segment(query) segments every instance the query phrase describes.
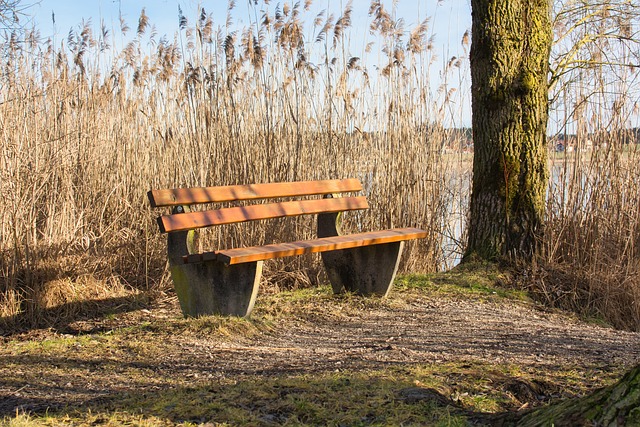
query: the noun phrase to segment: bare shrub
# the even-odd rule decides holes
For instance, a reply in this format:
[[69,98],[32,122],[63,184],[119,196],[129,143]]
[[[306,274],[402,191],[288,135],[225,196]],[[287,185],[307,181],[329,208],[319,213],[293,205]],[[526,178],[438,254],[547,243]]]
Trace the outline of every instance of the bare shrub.
[[640,330],[640,254],[638,250],[640,239],[640,190],[638,106],[640,98],[637,82],[640,63],[637,53],[640,43],[637,30],[640,19],[639,9],[627,1],[608,0],[603,2],[558,2],[556,14],[556,45],[551,58],[553,67],[551,100],[559,131],[553,145],[560,142],[565,151],[552,156],[550,184],[547,213],[546,252],[532,284],[534,290],[545,302],[603,320],[620,328]]

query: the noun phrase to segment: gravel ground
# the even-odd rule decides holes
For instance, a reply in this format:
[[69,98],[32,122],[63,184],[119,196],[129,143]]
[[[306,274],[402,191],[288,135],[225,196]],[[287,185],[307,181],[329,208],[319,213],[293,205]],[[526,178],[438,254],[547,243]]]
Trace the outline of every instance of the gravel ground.
[[[339,301],[334,304],[330,297],[304,303],[293,313],[271,314],[268,321],[232,322],[217,318],[215,327],[195,321],[183,320],[175,299],[171,298],[145,308],[125,311],[105,319],[74,321],[63,328],[31,330],[5,338],[0,353],[0,416],[14,415],[17,410],[35,412],[95,404],[125,393],[147,393],[204,382],[338,371],[353,372],[384,369],[390,366],[458,362],[503,365],[512,364],[542,372],[568,368],[581,369],[621,370],[640,362],[640,334],[620,331],[582,322],[567,314],[542,310],[531,304],[506,300],[428,295],[414,291],[392,297],[390,302]],[[260,318],[262,309],[258,306],[254,317]]]

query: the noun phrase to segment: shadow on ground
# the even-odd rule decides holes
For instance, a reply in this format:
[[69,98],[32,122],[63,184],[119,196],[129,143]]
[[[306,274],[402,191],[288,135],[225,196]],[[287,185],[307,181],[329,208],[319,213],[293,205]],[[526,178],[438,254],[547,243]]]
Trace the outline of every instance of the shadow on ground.
[[124,313],[150,307],[151,296],[147,294],[135,294],[127,296],[72,302],[45,309],[39,309],[36,313],[26,312],[11,316],[0,317],[0,337],[10,337],[27,333],[33,330],[42,329],[49,329],[59,333],[74,335],[84,333],[97,333],[102,332],[109,327],[93,322],[90,329],[83,329],[73,325],[84,321],[93,321]]
[[[104,390],[89,383],[81,385],[51,383],[49,394],[55,396],[56,388],[59,394],[52,399],[21,396],[20,389],[12,396],[5,396],[0,405],[0,416],[9,416],[22,413],[79,420],[81,425],[96,423],[92,418],[98,414],[102,421],[121,422],[142,417],[160,424],[204,423],[265,426],[294,425],[433,425],[447,418],[449,425],[511,425],[526,412],[502,411],[497,414],[471,411],[461,400],[447,396],[451,391],[418,385],[408,376],[397,378],[350,372],[325,372],[321,374],[274,377],[264,376],[247,376],[240,380],[194,380],[193,385],[172,387],[168,384],[159,385],[149,377],[138,384],[139,390],[120,391],[119,385]],[[87,400],[67,402],[59,397],[69,393],[85,396]],[[91,369],[119,369],[106,360],[95,363]],[[159,372],[161,368],[150,365],[125,367],[150,372]],[[506,378],[506,384],[495,384],[499,388],[507,388],[520,379]],[[59,360],[52,363],[74,365],[83,362],[78,360]],[[43,363],[45,360],[31,360],[32,363]]]

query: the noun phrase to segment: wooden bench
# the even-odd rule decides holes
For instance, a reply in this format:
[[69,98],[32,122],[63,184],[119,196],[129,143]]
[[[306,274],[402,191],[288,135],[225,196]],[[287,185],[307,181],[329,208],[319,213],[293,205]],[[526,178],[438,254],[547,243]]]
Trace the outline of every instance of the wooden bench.
[[[158,217],[160,231],[168,234],[168,260],[174,284],[184,316],[215,314],[246,316],[250,314],[256,298],[264,260],[320,252],[325,267],[334,292],[339,293],[345,290],[365,295],[387,295],[397,270],[405,240],[427,237],[426,232],[415,228],[402,228],[344,235],[340,231],[340,217],[342,212],[369,208],[365,196],[341,196],[342,193],[354,193],[362,191],[362,184],[356,179],[315,181],[275,183],[175,189],[148,191],[151,207],[173,207],[172,213]],[[203,227],[310,214],[317,215],[317,239],[250,247],[222,249],[197,254],[194,249],[194,230]],[[211,210],[191,211],[190,205],[218,203],[223,202],[244,202],[243,206],[229,207]],[[287,199],[268,203],[263,199]]]

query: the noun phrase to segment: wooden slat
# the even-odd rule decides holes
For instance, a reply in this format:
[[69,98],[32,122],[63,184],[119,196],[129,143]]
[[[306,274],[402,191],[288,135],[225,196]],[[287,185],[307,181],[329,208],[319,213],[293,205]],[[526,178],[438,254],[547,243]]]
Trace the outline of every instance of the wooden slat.
[[415,228],[401,228],[348,235],[323,238],[311,240],[234,249],[230,249],[183,257],[185,263],[202,261],[206,259],[215,259],[230,265],[304,254],[351,248],[371,245],[395,242],[426,237],[427,233],[423,230]]
[[217,252],[213,251],[215,252],[209,252],[194,254],[190,254],[182,257],[185,264],[186,264],[205,261],[218,259],[217,258]]
[[362,185],[358,179],[344,179],[342,180],[330,180],[295,182],[274,183],[207,187],[154,190],[148,192],[149,201],[152,207],[187,205],[203,203],[210,203],[282,197],[292,197],[308,195],[321,195],[334,193],[353,192],[362,191]]
[[273,218],[311,214],[339,212],[349,210],[368,209],[368,204],[364,196],[357,197],[345,197],[310,200],[293,201],[267,204],[228,208],[207,211],[159,216],[158,221],[161,232],[181,231],[210,226]]

